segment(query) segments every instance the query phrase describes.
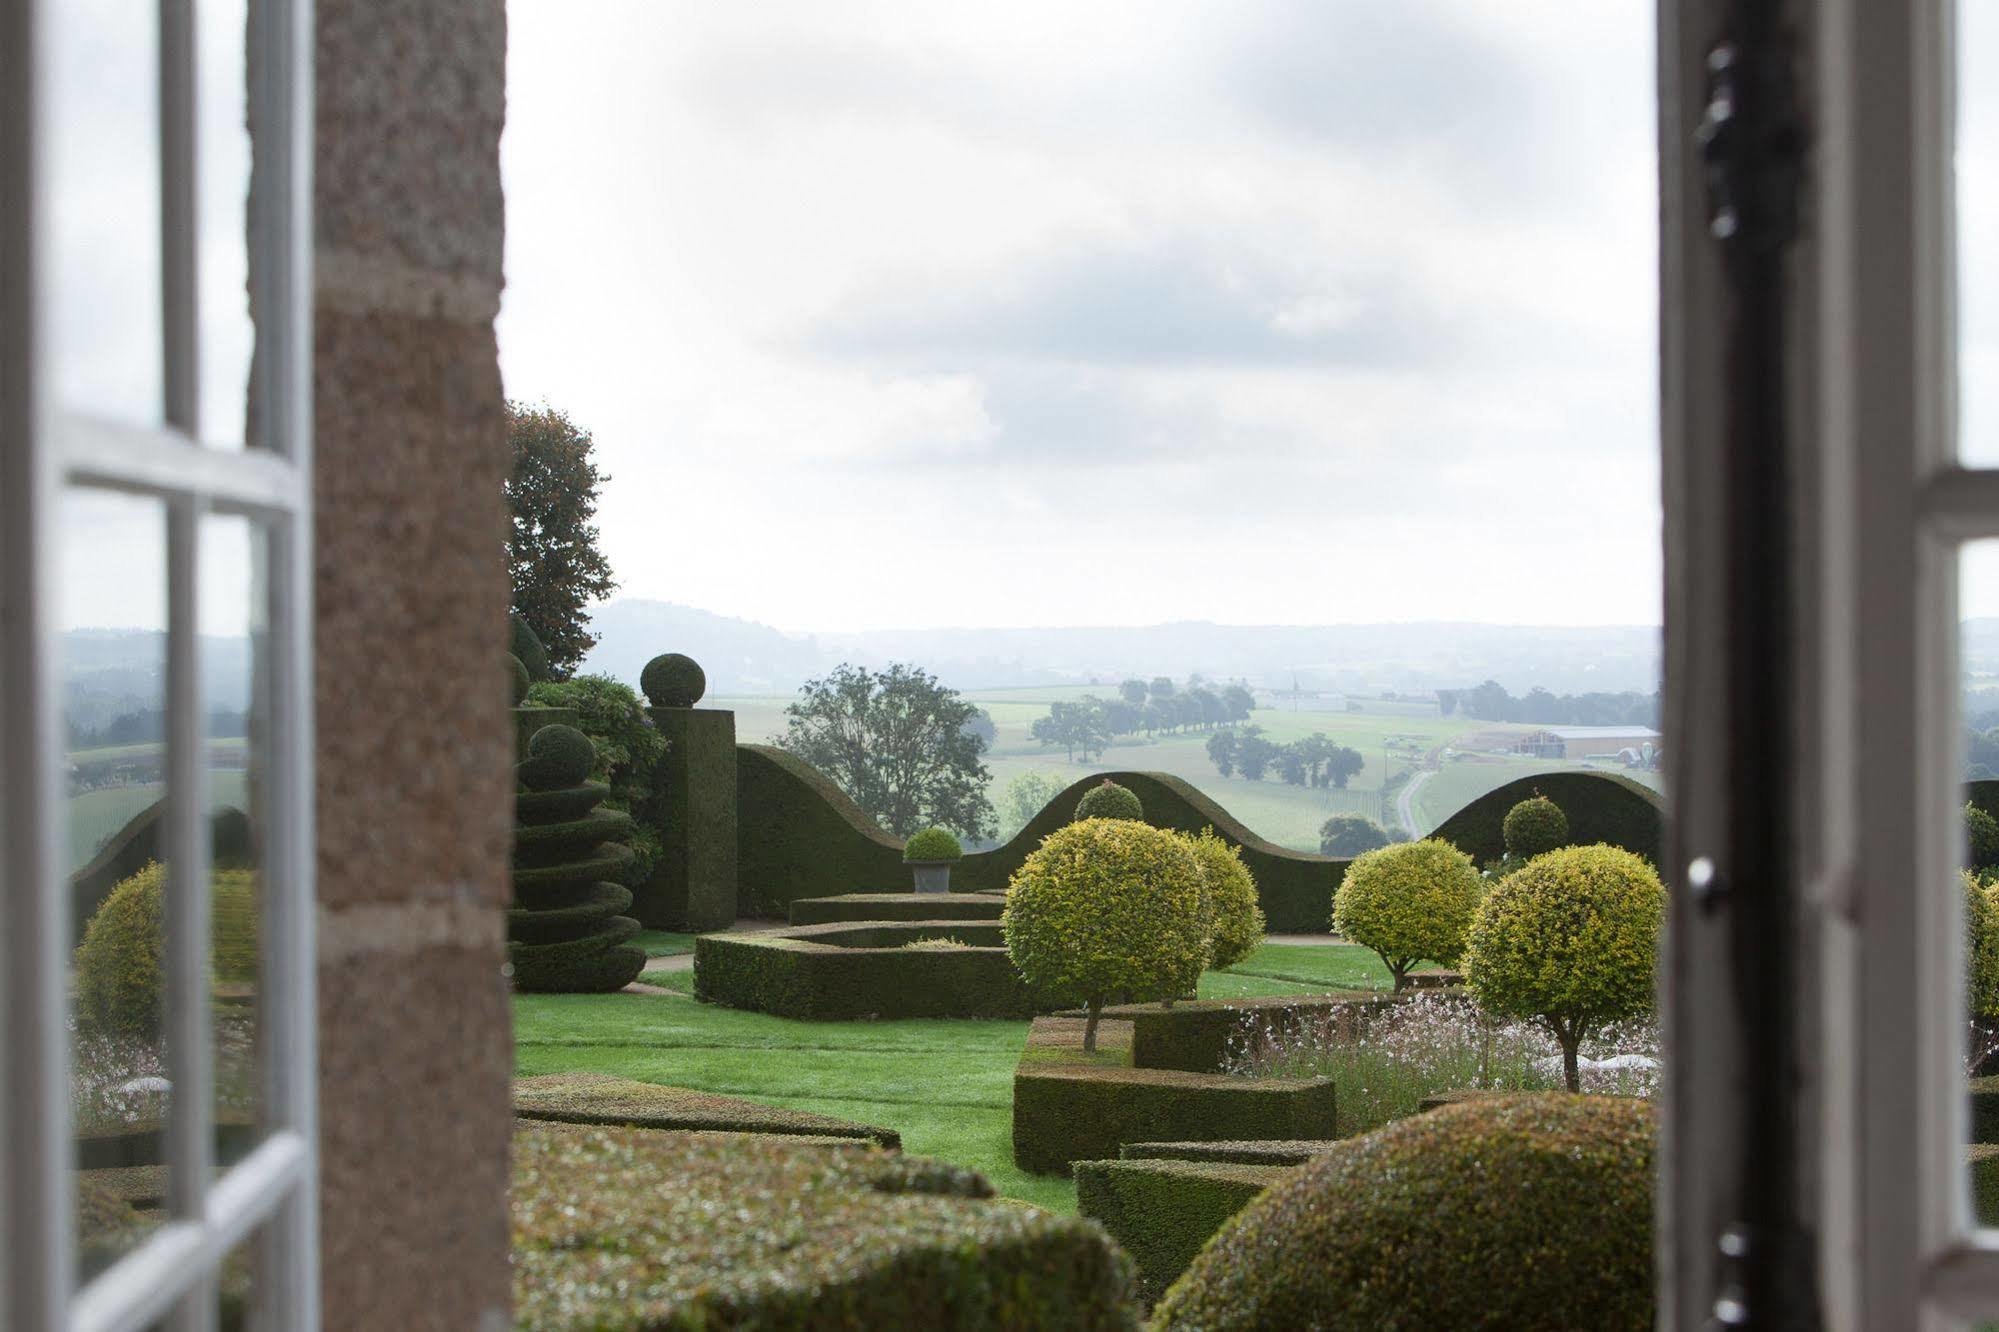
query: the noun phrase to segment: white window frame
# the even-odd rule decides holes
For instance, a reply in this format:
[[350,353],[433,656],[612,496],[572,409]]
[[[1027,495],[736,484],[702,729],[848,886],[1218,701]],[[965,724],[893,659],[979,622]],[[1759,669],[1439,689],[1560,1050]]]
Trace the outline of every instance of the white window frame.
[[[51,17],[63,0],[10,0],[0,6],[0,754],[0,883],[6,923],[0,942],[0,1325],[22,1332],[122,1332],[166,1318],[176,1330],[214,1326],[218,1272],[232,1248],[255,1236],[254,1325],[312,1332],[319,1318],[312,772],[311,215],[313,18],[310,0],[251,0],[248,75],[256,179],[249,229],[256,320],[255,409],[242,453],[202,446],[199,420],[194,7],[191,0],[159,0],[162,426],[147,429],[74,414],[56,404],[52,387],[50,241]],[[167,1023],[171,1082],[168,1220],[84,1288],[76,1289],[67,1013],[69,920],[57,663],[58,515],[63,491],[83,485],[159,499],[167,518]],[[262,1136],[244,1159],[214,1178],[213,1074],[208,1005],[208,819],[197,635],[201,520],[210,513],[248,516],[265,539],[266,636],[255,705],[267,724],[260,777]]]

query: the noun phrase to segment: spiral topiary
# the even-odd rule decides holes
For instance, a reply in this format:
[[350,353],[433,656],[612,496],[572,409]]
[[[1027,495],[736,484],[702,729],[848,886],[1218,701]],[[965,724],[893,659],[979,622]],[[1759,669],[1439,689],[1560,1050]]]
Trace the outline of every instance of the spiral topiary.
[[1202,870],[1209,918],[1208,969],[1220,970],[1244,959],[1263,941],[1265,922],[1254,879],[1242,861],[1239,849],[1220,837],[1209,826],[1198,835],[1178,834],[1187,842]]
[[1099,1018],[1106,999],[1117,992],[1155,998],[1183,993],[1194,985],[1207,960],[1208,941],[1202,868],[1184,836],[1128,819],[1092,818],[1055,830],[1031,853],[1011,878],[1001,919],[1008,954],[1027,983],[1057,995],[1081,999],[1088,1011],[1083,1049],[1094,1052]]
[[515,707],[520,707],[526,698],[532,682],[525,666],[520,659],[510,653],[507,658],[511,679],[511,692],[512,702]]
[[1085,793],[1076,807],[1075,817],[1077,821],[1095,818],[1143,820],[1144,812],[1140,800],[1132,791],[1105,778],[1100,785]]
[[1244,1209],[1214,1237],[1154,1310],[1154,1332],[1238,1332],[1283,1328],[1585,1328],[1608,1332],[1649,1332],[1654,1323],[1653,1212],[1655,1115],[1649,1104],[1636,1098],[1541,1095],[1479,1099],[1403,1119],[1316,1158]]
[[654,706],[670,708],[690,708],[704,695],[706,686],[705,671],[691,658],[681,653],[668,653],[653,657],[643,668],[640,681],[642,691]]
[[1509,859],[1527,860],[1568,844],[1570,833],[1567,816],[1555,802],[1536,791],[1533,796],[1514,805],[1503,820],[1502,834]]
[[956,861],[962,857],[962,847],[957,838],[948,830],[934,827],[919,831],[910,837],[904,848],[904,861],[909,862],[927,862]]
[[526,619],[516,612],[510,616],[510,653],[522,663],[532,682],[550,679],[551,668],[545,647]]
[[590,777],[596,762],[596,748],[585,734],[573,727],[558,723],[546,726],[534,732],[527,743],[527,758],[516,766],[517,780],[530,791],[539,792],[571,788],[581,785]]
[[1439,839],[1386,846],[1354,858],[1336,890],[1331,924],[1337,933],[1376,952],[1390,971],[1397,990],[1407,987],[1409,971],[1422,959],[1451,965],[1459,958],[1481,894],[1481,877],[1469,857]]
[[[163,978],[165,866],[151,863],[115,886],[92,917],[74,957],[76,1010],[81,1023],[94,1030],[155,1043],[161,1037]],[[223,870],[212,875],[210,975],[219,984],[255,984],[258,972],[256,878],[250,870]]]

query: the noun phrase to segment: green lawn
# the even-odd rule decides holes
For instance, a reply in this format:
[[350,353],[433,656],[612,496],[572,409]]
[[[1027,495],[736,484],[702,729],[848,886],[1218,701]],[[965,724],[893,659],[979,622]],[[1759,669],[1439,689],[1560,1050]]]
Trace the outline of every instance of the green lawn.
[[630,944],[641,947],[649,958],[673,956],[692,953],[694,934],[655,930],[642,930],[629,940]]

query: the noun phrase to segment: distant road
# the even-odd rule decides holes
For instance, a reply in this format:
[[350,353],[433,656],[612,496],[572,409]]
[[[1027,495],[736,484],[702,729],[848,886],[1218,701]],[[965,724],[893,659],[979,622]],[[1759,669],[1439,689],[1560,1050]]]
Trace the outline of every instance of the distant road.
[[1412,839],[1419,839],[1424,835],[1417,825],[1413,804],[1413,800],[1419,789],[1432,774],[1426,768],[1415,773],[1399,794],[1397,802],[1397,814],[1399,820]]

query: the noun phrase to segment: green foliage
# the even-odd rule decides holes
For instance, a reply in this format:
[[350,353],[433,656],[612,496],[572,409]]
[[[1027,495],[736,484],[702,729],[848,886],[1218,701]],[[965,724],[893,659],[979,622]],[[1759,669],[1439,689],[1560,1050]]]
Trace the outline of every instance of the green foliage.
[[1556,803],[1537,791],[1533,796],[1513,806],[1503,820],[1502,833],[1508,857],[1527,860],[1568,844],[1569,828],[1567,817]]
[[[81,1024],[94,1031],[152,1042],[160,1039],[163,1014],[165,867],[155,862],[117,884],[91,919],[74,957],[76,1011]],[[210,975],[216,984],[255,984],[258,974],[258,912],[255,874],[246,870],[222,870],[212,875]]]
[[1030,738],[1045,746],[1062,745],[1069,762],[1075,762],[1078,749],[1087,763],[1093,754],[1101,754],[1111,738],[1110,720],[1104,702],[1092,696],[1078,701],[1059,701],[1051,704],[1049,714],[1034,721],[1030,728]]
[[1968,871],[1959,871],[1964,903],[1964,927],[1967,1013],[1974,1019],[1999,1019],[1999,904],[1994,903],[1994,889]]
[[547,650],[531,625],[516,611],[510,615],[510,655],[521,662],[531,682],[550,678],[550,666]]
[[1401,989],[1414,965],[1426,959],[1449,965],[1460,957],[1481,892],[1481,879],[1470,858],[1443,841],[1433,839],[1384,847],[1354,859],[1336,893],[1331,920],[1334,931],[1377,952]]
[[645,697],[656,707],[687,708],[694,706],[704,694],[706,686],[705,672],[694,659],[678,652],[654,656],[642,670],[640,684]]
[[725,1131],[870,1141],[891,1151],[902,1145],[896,1130],[706,1092],[662,1085],[600,1073],[572,1072],[518,1078],[513,1085],[513,1107],[518,1118],[554,1122],[680,1131]]
[[787,711],[788,729],[777,746],[825,773],[870,817],[895,837],[905,837],[926,826],[946,827],[967,838],[989,838],[996,829],[992,804],[986,792],[991,774],[980,760],[984,742],[964,729],[978,709],[919,668],[894,662],[882,673],[844,663],[823,679],[808,681]]
[[1017,774],[1002,788],[998,802],[998,841],[1004,843],[1012,840],[1048,805],[1061,793],[1064,784],[1042,772],[1029,770]]
[[511,682],[511,700],[514,706],[519,707],[526,698],[532,682],[527,669],[519,657],[508,654],[508,659]]
[[1559,805],[1570,823],[1569,841],[1579,844],[1607,843],[1633,852],[1658,863],[1663,825],[1659,793],[1621,775],[1598,772],[1547,772],[1506,783],[1462,808],[1437,828],[1432,835],[1451,843],[1483,865],[1505,855],[1504,818],[1518,802],[1542,792]]
[[1964,819],[1967,842],[1967,863],[1972,870],[1982,872],[1999,869],[1999,819],[1968,801],[1964,807]]
[[1239,1332],[1265,1328],[1466,1328],[1650,1330],[1654,1319],[1653,1223],[1654,1117],[1648,1102],[1630,1098],[1539,1095],[1489,1098],[1404,1119],[1308,1163],[1241,1212],[1200,1254],[1155,1310],[1153,1329]]
[[1320,854],[1333,857],[1352,858],[1389,845],[1389,837],[1379,824],[1370,819],[1356,815],[1339,815],[1328,818],[1320,827]]
[[1653,1000],[1656,953],[1665,910],[1665,890],[1653,869],[1642,858],[1616,847],[1598,845],[1562,849],[1542,855],[1491,888],[1473,922],[1465,963],[1466,979],[1484,1010],[1498,1017],[1541,1019],[1562,1046],[1568,1087],[1579,1091],[1577,1049],[1583,1039],[1603,1025],[1650,1011]]
[[936,827],[919,830],[909,838],[904,847],[904,860],[911,862],[956,861],[962,857],[964,851],[957,838],[948,830]]
[[1236,1213],[1273,1185],[1288,1179],[1294,1167],[1176,1160],[1117,1160],[1075,1162],[1079,1214],[1100,1224],[1136,1264],[1140,1280],[1140,1298],[1150,1304],[1186,1269],[1207,1241]]
[[793,901],[845,893],[857,887],[903,885],[906,893],[911,874],[903,863],[901,842],[887,835],[827,774],[778,748],[758,745],[738,746],[738,857],[739,911],[746,915],[783,916]]
[[1268,1166],[1295,1166],[1337,1149],[1341,1144],[1341,1139],[1262,1139],[1202,1142],[1127,1143],[1121,1148],[1120,1157],[1127,1160],[1168,1160]]
[[589,737],[577,728],[557,723],[537,730],[529,739],[526,758],[516,766],[516,778],[531,791],[540,792],[571,788],[581,785],[589,778],[597,762],[597,753]]
[[660,856],[656,767],[665,754],[666,744],[651,722],[636,692],[609,676],[591,674],[561,682],[537,684],[530,689],[529,700],[534,704],[574,709],[579,728],[595,746],[595,760],[588,777],[610,786],[605,808],[631,813],[636,821],[631,840],[635,858],[627,881],[636,887],[649,877]]
[[[695,996],[710,1003],[806,1020],[847,1020],[863,1018],[1025,1017],[1054,1006],[1051,998],[1024,984],[1000,944],[997,927],[978,921],[925,926],[870,922],[797,927],[783,931],[705,935],[695,940]],[[970,946],[943,950],[906,948],[910,942],[952,935]]]
[[1097,1015],[1107,998],[1122,991],[1143,998],[1170,997],[1192,990],[1204,967],[1207,950],[1202,869],[1183,837],[1129,819],[1087,819],[1052,832],[1013,875],[1002,919],[1008,952],[1021,974],[1039,990],[1080,998],[1091,1010],[1085,1048],[1094,1049]]
[[790,924],[797,925],[866,921],[924,921],[937,920],[999,922],[1005,899],[994,895],[955,893],[916,894],[905,891],[897,893],[853,894],[796,900],[790,904]]
[[812,1145],[801,1140],[538,1125],[515,1134],[511,1197],[516,1326],[542,1331],[651,1332],[655,1329],[956,1328],[974,1332],[1104,1332],[1135,1327],[1130,1263],[1096,1228],[1083,1221],[996,1201],[984,1177],[942,1163],[866,1150]]
[[1100,784],[1086,792],[1076,806],[1075,817],[1078,821],[1093,818],[1102,818],[1144,820],[1144,810],[1137,796],[1128,789],[1105,778]]
[[[574,669],[596,640],[586,627],[585,607],[608,596],[617,587],[608,562],[598,547],[598,530],[593,522],[601,485],[610,479],[593,464],[593,439],[560,410],[509,402],[506,407],[513,466],[503,489],[512,519],[507,548],[513,611],[530,626],[547,653],[547,671],[560,676]],[[526,657],[522,657],[537,678],[544,677]]]
[[1217,970],[1234,965],[1250,955],[1263,941],[1265,918],[1258,904],[1256,883],[1243,863],[1238,849],[1215,834],[1211,827],[1192,837],[1182,834],[1200,866],[1204,882],[1209,924],[1209,968]]
[[1270,1031],[1329,1021],[1336,1012],[1358,1004],[1356,1012],[1365,1014],[1375,1005],[1392,1002],[1378,992],[1343,990],[1317,994],[1250,999],[1206,1000],[1177,1004],[1169,1010],[1152,1006],[1112,1009],[1112,1015],[1133,1023],[1132,1057],[1135,1067],[1219,1074],[1229,1062],[1232,1051],[1240,1046],[1246,1021],[1253,1017],[1259,1028]]

